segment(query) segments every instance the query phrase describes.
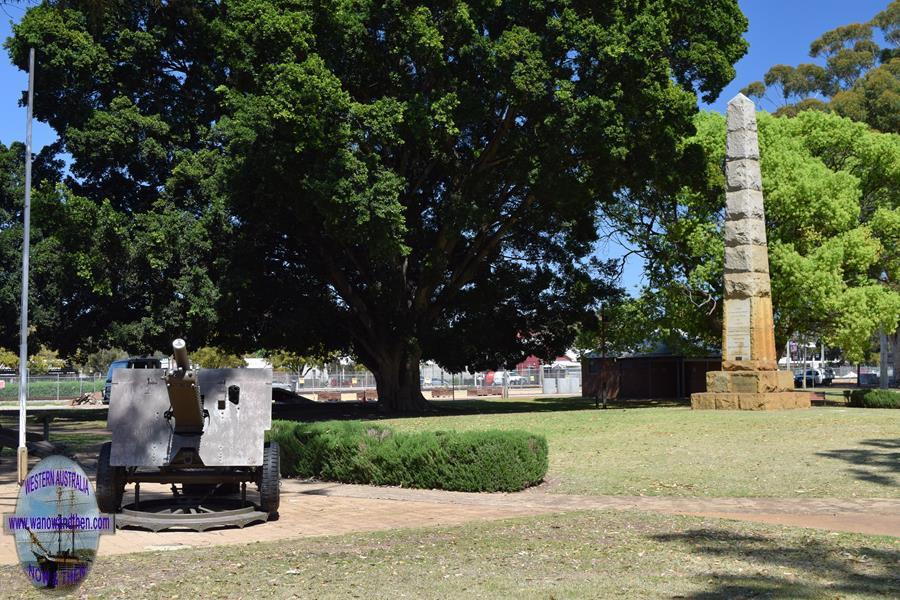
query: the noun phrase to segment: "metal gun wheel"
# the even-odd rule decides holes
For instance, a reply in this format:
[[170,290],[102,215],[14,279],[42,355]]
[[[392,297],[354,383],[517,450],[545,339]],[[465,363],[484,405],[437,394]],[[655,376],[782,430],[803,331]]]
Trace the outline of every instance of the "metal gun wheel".
[[198,531],[203,531],[214,528],[233,527],[241,528],[252,523],[265,522],[268,518],[267,513],[256,510],[253,503],[234,498],[211,497],[199,502],[194,499],[178,497],[140,501],[140,505],[130,504],[122,508],[122,512],[116,516],[116,524],[118,528],[131,527],[151,530],[155,532],[170,529],[184,529]]
[[263,456],[263,463],[258,470],[258,485],[260,500],[260,509],[269,514],[269,520],[277,520],[280,501],[280,450],[277,442],[265,442]]
[[96,498],[100,511],[108,513],[114,513],[118,511],[123,498],[125,482],[125,467],[114,467],[110,465],[111,442],[106,442],[101,447],[97,465],[96,484]]

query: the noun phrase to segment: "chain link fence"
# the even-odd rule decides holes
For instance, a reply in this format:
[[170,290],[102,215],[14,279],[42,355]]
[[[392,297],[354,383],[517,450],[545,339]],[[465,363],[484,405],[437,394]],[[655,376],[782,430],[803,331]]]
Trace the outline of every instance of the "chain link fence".
[[[423,365],[420,369],[420,386],[425,391],[433,390],[441,392],[459,390],[464,397],[468,390],[478,390],[480,395],[493,395],[502,394],[505,387],[508,394],[518,395],[563,394],[579,394],[581,390],[581,366],[529,368],[504,371],[487,371],[472,373],[451,373],[433,365]],[[327,372],[318,370],[305,373],[279,371],[273,372],[273,384],[299,393],[334,392],[350,392],[376,389],[375,375],[368,371],[337,371]]]
[[[32,400],[56,400],[77,398],[86,393],[102,392],[106,377],[99,375],[83,376],[76,373],[59,373],[61,374],[39,375],[27,377],[27,399]],[[0,375],[0,402],[17,400],[19,392],[19,376],[12,376]]]
[[[581,370],[579,366],[528,368],[515,370],[451,373],[433,365],[422,365],[420,372],[420,384],[424,392],[433,390],[440,394],[449,392],[451,397],[466,397],[471,389],[477,395],[505,395],[579,394],[581,390]],[[340,371],[328,372],[317,370],[305,374],[285,371],[273,371],[273,385],[300,393],[333,392],[353,392],[377,389],[375,376],[369,371]],[[68,400],[80,397],[83,393],[102,393],[105,382],[105,375],[80,375],[75,372],[29,376],[27,398],[32,401],[43,400]],[[17,375],[0,375],[0,402],[17,401],[19,392],[19,379]]]

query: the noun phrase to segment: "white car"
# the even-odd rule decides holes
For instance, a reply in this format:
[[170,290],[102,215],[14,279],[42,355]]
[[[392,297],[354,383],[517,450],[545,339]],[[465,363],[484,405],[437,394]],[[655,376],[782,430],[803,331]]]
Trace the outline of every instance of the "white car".
[[514,372],[498,371],[494,375],[494,379],[495,385],[502,385],[504,381],[504,376],[506,376],[508,385],[521,385],[527,383],[527,378],[524,376]]
[[[818,369],[811,369],[806,371],[806,383],[807,387],[823,385],[827,386],[831,385],[834,375],[833,369],[825,368],[824,372]],[[794,383],[795,387],[803,387],[803,370],[794,373]]]

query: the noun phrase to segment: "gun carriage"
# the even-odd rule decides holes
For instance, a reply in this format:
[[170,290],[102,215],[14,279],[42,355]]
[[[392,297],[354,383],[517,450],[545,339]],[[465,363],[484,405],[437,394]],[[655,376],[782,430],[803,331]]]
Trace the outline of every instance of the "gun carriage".
[[[119,369],[113,372],[108,420],[113,439],[102,446],[98,460],[96,494],[100,509],[106,512],[123,512],[116,520],[120,523],[162,529],[172,525],[159,514],[188,515],[179,524],[199,529],[226,524],[244,525],[255,520],[276,519],[279,505],[279,451],[277,443],[265,442],[265,432],[271,427],[272,369],[229,368],[217,369],[192,368],[184,340],[173,341],[173,369]],[[156,516],[141,520],[140,486],[142,482],[171,484],[173,499],[168,502],[158,500],[143,503]],[[236,495],[239,489],[240,499],[229,504],[237,516],[230,521],[222,516],[204,520],[203,515],[214,513],[212,500]],[[253,511],[246,495],[248,482],[258,489],[258,511]],[[122,508],[125,487],[134,483],[135,504]]]

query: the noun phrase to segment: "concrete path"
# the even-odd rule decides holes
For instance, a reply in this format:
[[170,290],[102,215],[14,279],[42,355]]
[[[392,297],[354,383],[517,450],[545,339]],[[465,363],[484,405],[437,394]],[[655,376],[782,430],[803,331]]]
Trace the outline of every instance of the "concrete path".
[[[900,536],[900,499],[785,499],[583,496],[546,493],[542,488],[514,494],[476,494],[430,490],[417,490],[322,483],[306,483],[286,479],[282,485],[282,502],[279,521],[244,528],[203,532],[151,532],[122,530],[101,540],[100,554],[105,555],[229,544],[245,544],[297,538],[414,527],[461,524],[466,522],[582,510],[641,510],[671,514],[698,515],[839,531]],[[13,512],[19,486],[4,477],[0,482],[0,512]],[[0,565],[17,562],[12,536],[0,536]],[[169,493],[165,487],[142,485],[142,500]]]

